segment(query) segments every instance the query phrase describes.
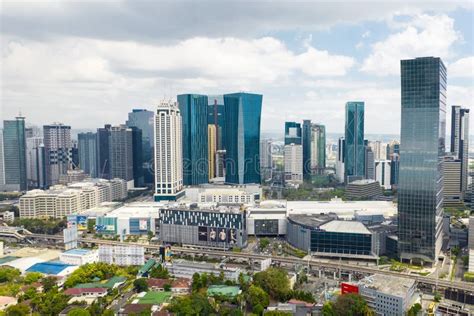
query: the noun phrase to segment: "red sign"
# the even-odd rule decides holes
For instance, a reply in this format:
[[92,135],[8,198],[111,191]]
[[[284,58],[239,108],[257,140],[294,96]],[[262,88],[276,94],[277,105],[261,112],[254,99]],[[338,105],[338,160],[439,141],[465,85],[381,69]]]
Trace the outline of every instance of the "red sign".
[[356,295],[359,291],[358,286],[353,284],[345,283],[341,283],[341,294],[356,293]]

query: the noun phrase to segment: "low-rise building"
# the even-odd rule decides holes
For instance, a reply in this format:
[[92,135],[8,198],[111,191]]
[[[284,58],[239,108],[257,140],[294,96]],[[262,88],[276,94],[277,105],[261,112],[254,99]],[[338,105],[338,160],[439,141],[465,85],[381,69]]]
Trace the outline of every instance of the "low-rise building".
[[228,267],[224,266],[220,267],[214,264],[203,262],[191,262],[180,259],[176,259],[171,263],[166,263],[165,266],[171,274],[178,278],[186,278],[191,279],[195,272],[200,274],[205,273],[210,274],[212,273],[217,276],[222,272],[224,274],[224,278],[229,280],[238,281],[238,278],[242,270],[238,268]]
[[262,187],[257,184],[233,185],[224,185],[202,184],[203,185],[189,187],[185,187],[185,200],[192,203],[208,203],[231,204],[241,204],[252,205],[262,197]]
[[103,262],[122,266],[139,265],[144,265],[145,261],[144,255],[145,251],[144,247],[137,246],[100,245],[98,253],[99,255],[99,262]]
[[150,278],[146,279],[149,289],[153,291],[165,291],[165,285],[170,285],[170,291],[175,294],[189,294],[191,287],[191,280],[187,278],[165,279]]
[[395,316],[402,315],[407,311],[414,302],[416,298],[415,293],[415,280],[402,277],[375,274],[359,281],[359,293],[366,301],[369,307],[373,309],[377,315]]
[[52,186],[49,190],[32,190],[21,196],[19,205],[20,217],[27,218],[36,218],[47,217],[60,218],[72,214],[76,214],[88,209],[99,206],[103,202],[121,200],[127,197],[126,182],[121,179],[104,180],[102,179],[95,179],[87,182],[74,183],[67,186],[61,185]]
[[0,296],[0,311],[2,311],[13,305],[16,305],[18,301],[17,300],[15,297],[5,296]]
[[287,218],[286,201],[269,200],[267,201],[263,201],[257,206],[247,208],[247,229],[248,235],[265,236],[271,236],[286,235]]
[[347,184],[345,194],[346,194],[346,198],[351,199],[371,199],[383,195],[382,189],[379,182],[374,180],[368,179],[359,180],[353,181]]
[[103,297],[107,295],[108,289],[104,288],[69,288],[64,291],[64,294],[70,296],[82,298],[94,298]]
[[96,250],[80,249],[71,249],[61,253],[59,258],[61,262],[63,262],[67,264],[75,265],[79,265],[79,266],[84,264],[96,262],[98,261],[98,251]]

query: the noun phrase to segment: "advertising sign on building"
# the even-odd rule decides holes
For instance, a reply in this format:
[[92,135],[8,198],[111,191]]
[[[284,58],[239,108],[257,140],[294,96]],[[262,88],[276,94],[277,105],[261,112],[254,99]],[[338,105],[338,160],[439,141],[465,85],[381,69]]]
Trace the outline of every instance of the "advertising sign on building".
[[341,285],[341,294],[356,293],[356,295],[359,291],[358,286],[356,285],[342,282]]
[[204,226],[199,226],[198,229],[198,240],[201,241],[207,242],[208,240],[208,228]]
[[147,219],[140,219],[139,222],[139,230],[148,230],[148,228]]

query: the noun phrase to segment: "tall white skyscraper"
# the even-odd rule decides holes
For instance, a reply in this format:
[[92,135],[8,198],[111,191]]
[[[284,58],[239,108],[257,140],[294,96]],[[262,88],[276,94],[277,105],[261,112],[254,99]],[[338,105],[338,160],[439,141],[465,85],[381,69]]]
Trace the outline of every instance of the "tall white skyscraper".
[[372,150],[374,154],[374,159],[377,160],[385,160],[386,158],[387,148],[387,144],[380,141],[370,141],[369,144],[369,146]]
[[391,190],[391,161],[389,160],[375,160],[375,180],[379,182],[382,187],[387,190]]
[[156,185],[154,199],[155,201],[168,200],[176,200],[184,195],[183,186],[182,148],[182,118],[177,103],[170,101],[162,101],[157,107],[155,114],[154,121],[155,155],[154,159],[155,163],[155,181]]
[[260,171],[263,182],[264,181],[270,180],[272,176],[272,168],[273,164],[272,159],[272,140],[266,139],[264,139],[260,141]]
[[344,151],[345,141],[344,137],[342,137],[338,139],[338,147],[336,161],[336,177],[339,183],[344,183],[345,176],[344,161]]
[[72,150],[71,127],[58,123],[43,126],[44,147],[45,153],[46,175],[46,182],[47,186],[58,184],[60,175],[66,174],[68,170],[72,169]]
[[297,145],[292,143],[284,146],[284,162],[285,180],[289,182],[299,183],[303,183],[303,150],[302,145]]

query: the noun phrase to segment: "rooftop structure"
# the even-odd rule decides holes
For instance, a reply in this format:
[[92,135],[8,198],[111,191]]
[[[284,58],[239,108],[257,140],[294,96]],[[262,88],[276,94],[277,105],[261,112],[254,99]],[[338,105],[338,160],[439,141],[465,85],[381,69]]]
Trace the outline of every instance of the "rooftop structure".
[[229,297],[233,298],[240,294],[243,291],[237,286],[216,285],[212,285],[208,287],[207,291],[207,295],[211,297],[214,296],[222,296]]
[[75,266],[55,261],[56,262],[50,261],[52,262],[45,262],[37,263],[32,266],[25,271],[30,272],[38,272],[43,274],[52,275],[62,276],[67,275],[71,273],[76,269],[77,269],[77,266]]

